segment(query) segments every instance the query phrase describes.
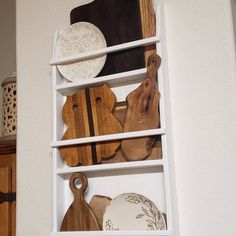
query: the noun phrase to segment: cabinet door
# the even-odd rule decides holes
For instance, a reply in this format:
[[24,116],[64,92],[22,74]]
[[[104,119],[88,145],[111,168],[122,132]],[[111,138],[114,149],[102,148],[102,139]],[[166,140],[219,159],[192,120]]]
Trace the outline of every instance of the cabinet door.
[[[0,191],[4,193],[16,192],[16,188],[15,161],[15,154],[8,154],[6,155],[1,155],[0,158]],[[14,236],[15,234],[16,208],[16,203],[15,201],[11,203],[6,201],[0,204],[0,235],[3,236]]]

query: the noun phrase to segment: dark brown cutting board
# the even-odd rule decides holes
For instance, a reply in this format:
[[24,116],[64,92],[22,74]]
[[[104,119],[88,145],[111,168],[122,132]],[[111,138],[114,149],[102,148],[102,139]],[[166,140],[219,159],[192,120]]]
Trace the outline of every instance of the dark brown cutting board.
[[[160,95],[157,90],[156,83],[156,72],[160,65],[161,61],[160,57],[156,54],[152,54],[148,59],[148,64],[147,73],[144,79],[139,87],[130,93],[127,97],[127,110],[125,118],[124,127],[124,132],[133,131],[137,131],[158,128],[160,119],[159,120],[158,104]],[[121,145],[121,150],[126,159],[130,161],[138,160],[142,160],[146,158],[151,154],[153,145],[156,140],[152,137],[143,137],[145,138],[126,139],[122,140]]]
[[[69,182],[70,188],[74,196],[74,199],[72,203],[68,209],[65,215],[61,225],[60,231],[93,231],[100,230],[99,225],[95,216],[93,212],[89,206],[84,199],[84,192],[86,191],[87,187],[87,180],[86,176],[81,173],[74,173],[71,177]],[[81,188],[77,188],[76,183],[77,180],[79,180],[81,184]]]
[[[72,24],[80,21],[84,21],[89,22],[97,26],[103,33],[107,43],[107,46],[111,46],[132,41],[137,40],[142,38],[142,29],[140,13],[139,0],[94,0],[93,2],[76,8],[72,10],[70,16]],[[98,76],[116,73],[145,67],[144,58],[144,47],[140,47],[136,48],[109,54],[107,55],[107,59],[105,65],[103,69]]]
[[[93,87],[81,90],[71,96],[67,96],[67,99],[63,107],[62,113],[63,121],[68,127],[62,138],[63,140],[70,139],[94,136],[117,133],[121,133],[123,128],[117,118],[113,115],[116,98],[108,86],[105,84],[98,87]],[[95,143],[84,144],[73,146],[60,147],[60,154],[61,156],[69,166],[86,165],[101,163],[102,159],[110,158],[116,154],[116,152],[120,145],[120,140],[114,141]]]

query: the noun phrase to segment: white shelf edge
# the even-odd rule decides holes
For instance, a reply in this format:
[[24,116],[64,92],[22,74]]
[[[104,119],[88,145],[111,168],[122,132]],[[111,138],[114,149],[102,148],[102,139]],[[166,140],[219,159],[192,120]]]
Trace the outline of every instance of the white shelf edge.
[[159,129],[153,129],[138,131],[127,132],[121,133],[112,134],[96,136],[79,138],[67,140],[52,142],[51,146],[54,148],[66,146],[81,144],[99,142],[109,141],[113,140],[126,139],[142,137],[148,136],[161,135],[165,134],[165,129],[161,128],[157,128]]
[[161,166],[165,165],[164,164],[163,159],[159,159],[157,160],[148,160],[138,161],[119,163],[104,164],[98,165],[83,166],[73,167],[57,168],[55,171],[55,173],[59,175],[68,174],[76,172],[93,172],[102,171],[109,170],[107,171],[131,169],[144,168],[153,168]]
[[63,95],[67,95],[68,91],[73,92],[74,92],[79,88],[87,87],[93,85],[97,85],[107,83],[108,85],[112,85],[120,83],[124,83],[132,81],[137,81],[137,82],[145,76],[147,72],[147,68],[140,68],[142,69],[138,69],[119,73],[104,76],[88,79],[84,81],[78,81],[61,84],[56,86],[55,89],[60,93]]
[[70,63],[84,59],[87,59],[94,56],[98,56],[103,55],[114,52],[128,49],[141,46],[145,46],[151,44],[159,42],[159,40],[157,36],[153,36],[155,37],[151,37],[130,42],[116,45],[100,49],[87,51],[82,53],[64,57],[60,58],[54,58],[50,61],[50,65],[60,65],[68,63]]
[[158,230],[160,231],[154,230],[149,230],[145,231],[84,231],[78,232],[80,231],[72,232],[53,232],[52,231],[51,236],[91,236],[171,236],[171,230]]

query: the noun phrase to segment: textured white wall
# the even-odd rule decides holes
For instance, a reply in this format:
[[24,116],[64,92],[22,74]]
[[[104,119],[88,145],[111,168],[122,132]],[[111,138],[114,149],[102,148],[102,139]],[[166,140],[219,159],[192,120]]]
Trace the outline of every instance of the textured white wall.
[[169,59],[169,68],[173,126],[173,135],[175,164],[180,227],[180,236],[209,236],[236,235],[235,223],[236,219],[236,187],[235,183],[236,175],[236,95],[235,54],[230,1],[214,0],[168,0],[166,5],[167,47]]
[[[0,84],[1,86],[2,81],[11,73],[16,71],[16,27],[15,19],[16,21],[15,4],[15,0],[9,0],[5,1],[1,1],[0,6],[0,27],[1,31],[0,44]],[[2,133],[2,88],[0,85],[0,137]]]
[[[236,171],[236,147],[235,142],[236,118],[235,96],[236,92],[235,75],[234,46],[230,0],[165,0],[165,8],[166,18],[171,100],[171,106],[173,125],[174,159],[175,163],[180,229],[180,236],[208,236],[235,235],[236,189],[235,185]],[[75,5],[84,3],[80,0],[74,1],[54,0],[48,1],[22,0],[17,2],[17,43],[18,47],[17,56],[18,84],[18,131],[17,156],[18,160],[17,171],[18,182],[17,189],[17,236],[48,236],[52,228],[51,183],[51,82],[49,61],[51,57],[53,31],[69,22],[69,12]]]

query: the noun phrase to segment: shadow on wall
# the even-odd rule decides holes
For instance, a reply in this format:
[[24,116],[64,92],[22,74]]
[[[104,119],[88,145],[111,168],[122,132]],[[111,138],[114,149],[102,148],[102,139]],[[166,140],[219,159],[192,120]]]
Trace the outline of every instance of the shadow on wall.
[[232,8],[233,23],[234,25],[234,32],[235,44],[236,46],[236,0],[231,0]]

